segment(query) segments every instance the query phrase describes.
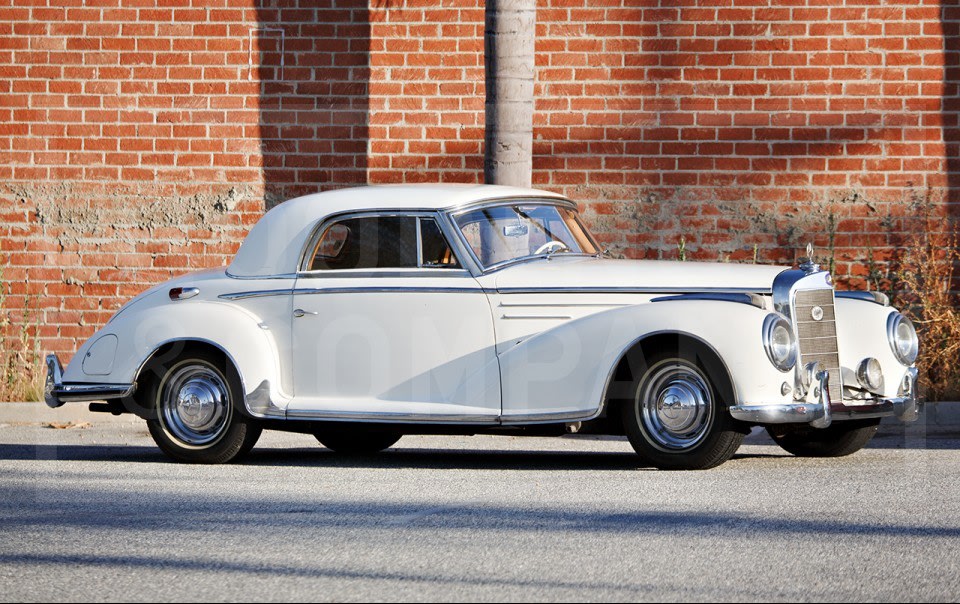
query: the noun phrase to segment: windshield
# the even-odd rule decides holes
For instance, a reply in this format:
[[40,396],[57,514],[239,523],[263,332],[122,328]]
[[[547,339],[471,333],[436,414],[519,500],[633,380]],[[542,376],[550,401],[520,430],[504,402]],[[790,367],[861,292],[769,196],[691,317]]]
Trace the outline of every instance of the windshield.
[[513,260],[559,253],[597,255],[598,250],[574,210],[556,205],[539,205],[517,204],[488,207],[469,211],[454,217],[455,222],[484,269]]

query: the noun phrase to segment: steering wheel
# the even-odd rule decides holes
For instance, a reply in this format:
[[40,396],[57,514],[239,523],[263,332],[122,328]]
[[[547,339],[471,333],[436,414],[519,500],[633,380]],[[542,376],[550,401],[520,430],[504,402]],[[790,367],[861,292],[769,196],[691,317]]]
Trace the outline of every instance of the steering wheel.
[[549,254],[561,251],[563,250],[570,251],[570,249],[564,242],[553,240],[540,246],[534,253],[534,255]]

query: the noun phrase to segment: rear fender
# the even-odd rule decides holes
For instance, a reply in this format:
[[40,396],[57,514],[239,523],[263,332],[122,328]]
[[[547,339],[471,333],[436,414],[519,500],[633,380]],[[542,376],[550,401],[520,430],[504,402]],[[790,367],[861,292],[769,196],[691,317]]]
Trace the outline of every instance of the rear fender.
[[181,303],[137,306],[120,315],[87,341],[64,371],[64,382],[87,382],[92,380],[82,369],[82,360],[100,338],[111,334],[117,337],[116,355],[110,373],[96,376],[98,381],[116,383],[135,383],[140,377],[148,362],[158,350],[172,343],[194,341],[214,346],[223,352],[238,371],[244,392],[244,402],[247,412],[256,417],[282,416],[290,397],[280,390],[279,350],[270,331],[262,326],[257,316],[239,307],[213,301],[187,301]]

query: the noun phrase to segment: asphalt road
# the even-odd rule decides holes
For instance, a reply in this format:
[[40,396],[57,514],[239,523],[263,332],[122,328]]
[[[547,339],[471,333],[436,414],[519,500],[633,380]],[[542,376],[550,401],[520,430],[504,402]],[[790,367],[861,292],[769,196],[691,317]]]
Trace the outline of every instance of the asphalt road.
[[883,437],[855,456],[834,460],[792,459],[761,436],[752,436],[734,460],[710,472],[673,473],[640,468],[624,441],[490,437],[405,437],[395,449],[373,459],[344,459],[329,453],[308,436],[267,433],[244,464],[213,467],[170,464],[153,445],[140,421],[96,415],[91,427],[60,430],[44,427],[49,415],[13,416],[0,410],[0,599],[7,601],[64,600],[464,600],[503,601],[586,600],[957,600],[960,586],[960,441],[916,432]]

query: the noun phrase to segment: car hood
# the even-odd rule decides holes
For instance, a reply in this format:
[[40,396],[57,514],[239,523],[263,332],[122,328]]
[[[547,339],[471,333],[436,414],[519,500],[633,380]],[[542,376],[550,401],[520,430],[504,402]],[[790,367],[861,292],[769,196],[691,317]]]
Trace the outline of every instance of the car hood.
[[746,291],[769,294],[774,278],[789,267],[762,265],[646,260],[601,259],[590,257],[564,257],[559,254],[547,259],[537,259],[507,267],[494,274],[496,287],[499,291],[536,289],[605,290],[643,290],[669,292],[698,291]]

